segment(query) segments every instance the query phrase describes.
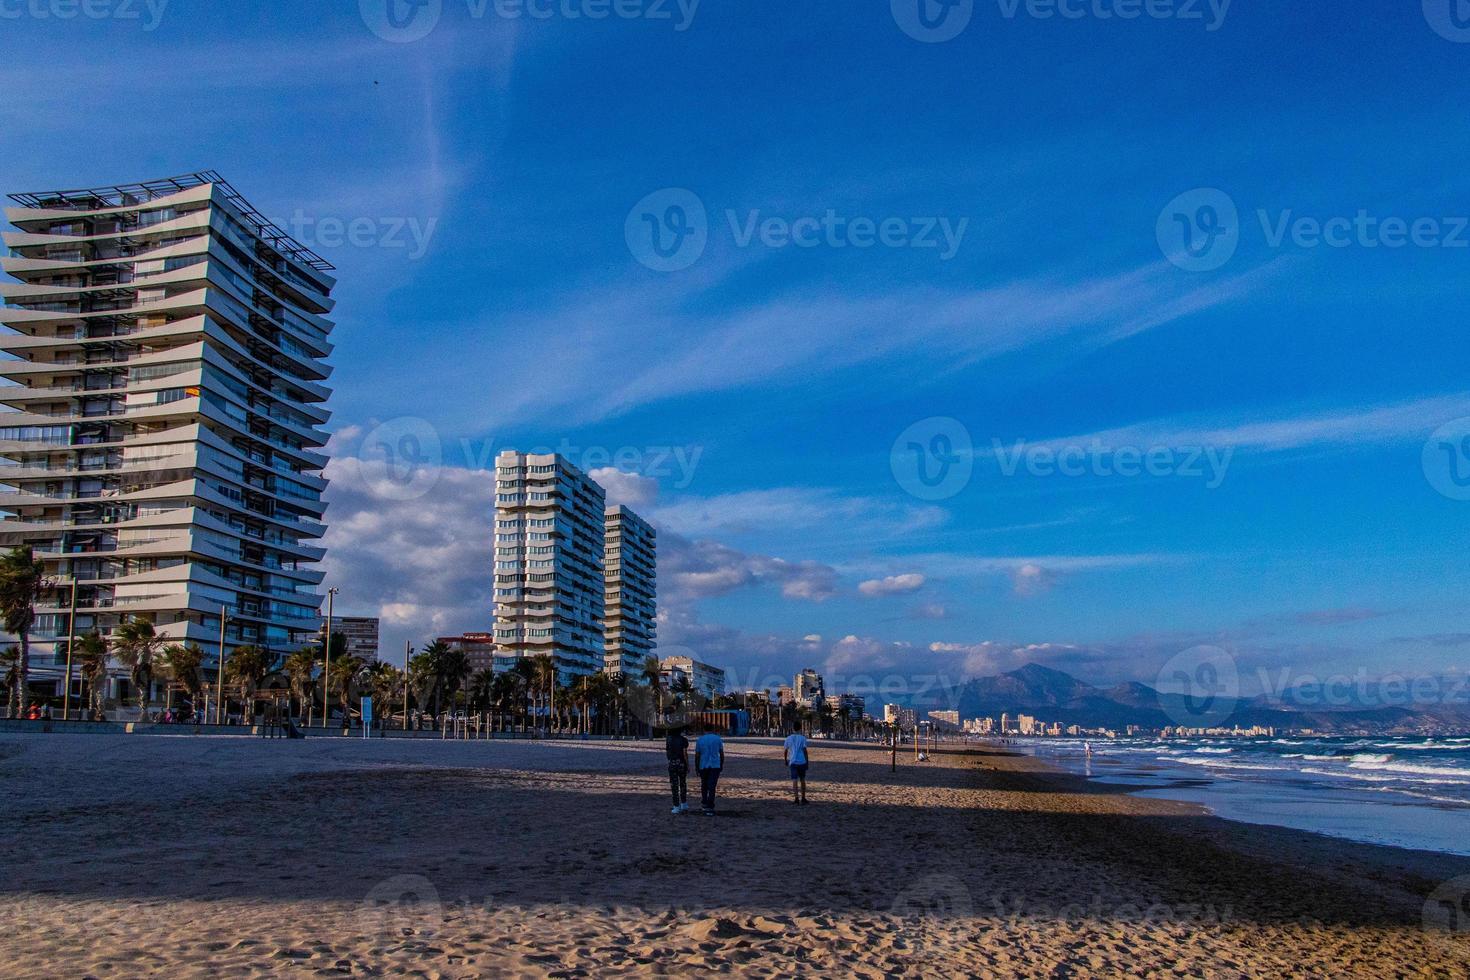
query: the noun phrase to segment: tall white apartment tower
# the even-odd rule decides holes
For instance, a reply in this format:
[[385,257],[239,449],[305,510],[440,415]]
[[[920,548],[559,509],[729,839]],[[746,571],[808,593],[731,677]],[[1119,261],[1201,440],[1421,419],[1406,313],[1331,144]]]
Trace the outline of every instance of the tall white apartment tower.
[[559,675],[564,679],[600,672],[604,665],[604,488],[559,455],[535,455],[506,451],[497,457],[495,529],[495,639],[497,668],[502,669],[519,658],[544,654],[553,656]]
[[19,282],[0,285],[3,323],[0,402],[0,469],[0,546],[31,544],[44,562],[52,588],[38,610],[35,678],[58,677],[63,659],[73,579],[77,582],[76,631],[109,630],[127,618],[143,617],[170,641],[195,641],[211,653],[219,648],[222,608],[228,609],[225,642],[286,650],[293,634],[319,627],[323,501],[328,388],[332,267],[271,225],[216,173],[206,172],[131,185],[12,195],[3,270]]
[[656,631],[656,531],[626,506],[607,507],[605,518],[605,671],[611,675],[637,677],[647,659],[653,655]]

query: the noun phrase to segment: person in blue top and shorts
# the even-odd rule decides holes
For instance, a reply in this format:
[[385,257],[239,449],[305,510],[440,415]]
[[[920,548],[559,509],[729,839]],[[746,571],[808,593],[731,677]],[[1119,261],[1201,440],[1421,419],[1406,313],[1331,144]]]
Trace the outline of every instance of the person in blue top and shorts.
[[801,733],[801,722],[795,722],[793,733],[784,740],[783,755],[788,766],[793,785],[794,800],[797,805],[806,805],[806,778],[809,762],[808,739]]
[[717,785],[724,763],[724,751],[722,739],[706,724],[701,724],[700,728],[704,733],[697,740],[695,744],[696,767],[700,776],[702,808],[705,815],[713,816],[715,812],[715,798]]

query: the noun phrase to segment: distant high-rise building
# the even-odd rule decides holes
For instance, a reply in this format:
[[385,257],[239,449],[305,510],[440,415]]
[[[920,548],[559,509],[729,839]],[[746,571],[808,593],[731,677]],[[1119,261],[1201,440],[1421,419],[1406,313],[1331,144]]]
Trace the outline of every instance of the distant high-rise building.
[[824,682],[823,677],[813,669],[806,668],[794,677],[793,690],[796,701],[806,707],[813,707],[817,701],[825,698]]
[[136,184],[12,195],[6,218],[21,230],[5,234],[4,270],[20,282],[0,286],[0,322],[12,331],[0,344],[13,358],[0,365],[0,375],[17,384],[0,390],[0,403],[14,410],[0,421],[0,483],[11,489],[0,495],[0,546],[31,545],[45,565],[49,588],[38,605],[36,675],[58,678],[68,626],[71,584],[77,582],[76,632],[110,631],[128,618],[148,619],[167,642],[192,641],[202,645],[212,674],[224,607],[226,645],[252,644],[285,653],[296,636],[320,626],[321,547],[328,388],[332,267],[269,223],[217,173],[204,172]]
[[950,710],[934,710],[928,712],[928,717],[937,721],[956,726],[960,726],[960,717],[958,711]]
[[499,667],[528,656],[550,655],[563,679],[600,672],[605,666],[604,611],[605,490],[560,455],[529,455],[507,450],[498,457],[495,523],[495,637]]
[[[380,620],[375,617],[333,617],[332,634],[344,636],[347,655],[370,661],[378,659]],[[321,628],[317,635],[317,642],[321,642],[326,632],[326,624],[324,620]]]
[[636,677],[654,651],[656,631],[656,531],[627,507],[619,505],[606,508],[604,561],[605,589],[604,663],[610,675]]

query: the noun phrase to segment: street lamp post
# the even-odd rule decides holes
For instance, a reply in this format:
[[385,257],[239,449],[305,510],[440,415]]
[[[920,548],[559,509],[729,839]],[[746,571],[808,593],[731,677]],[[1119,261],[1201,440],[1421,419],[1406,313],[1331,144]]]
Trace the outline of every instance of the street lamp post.
[[220,627],[218,646],[217,691],[215,717],[215,724],[220,726],[223,722],[223,685],[225,670],[225,656],[226,630],[230,618],[227,607],[221,604]]
[[411,642],[406,642],[405,646],[404,675],[404,729],[406,733],[409,726],[409,663],[413,650]]
[[336,588],[329,588],[327,596],[328,600],[328,611],[326,621],[324,642],[323,701],[322,728],[327,728],[329,723],[330,707],[330,665],[332,630],[332,623],[334,611],[334,599],[340,590]]

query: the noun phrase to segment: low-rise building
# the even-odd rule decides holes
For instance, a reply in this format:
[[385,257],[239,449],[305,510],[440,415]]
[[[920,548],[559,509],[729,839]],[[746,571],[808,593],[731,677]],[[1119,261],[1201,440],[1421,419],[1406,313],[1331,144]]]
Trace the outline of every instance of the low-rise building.
[[660,665],[664,683],[666,687],[672,688],[679,677],[685,678],[692,689],[708,699],[724,695],[726,688],[726,675],[723,669],[706,664],[685,656],[673,656],[661,660]]
[[[471,671],[494,670],[495,666],[496,642],[493,632],[473,632],[457,636],[440,637],[439,641],[454,649],[463,651],[470,666]],[[509,666],[514,664],[514,658],[509,658]]]

